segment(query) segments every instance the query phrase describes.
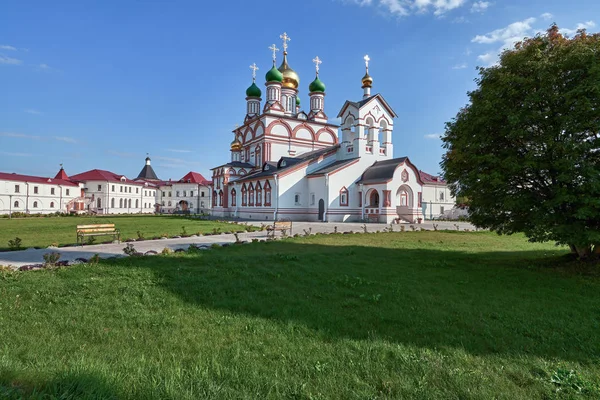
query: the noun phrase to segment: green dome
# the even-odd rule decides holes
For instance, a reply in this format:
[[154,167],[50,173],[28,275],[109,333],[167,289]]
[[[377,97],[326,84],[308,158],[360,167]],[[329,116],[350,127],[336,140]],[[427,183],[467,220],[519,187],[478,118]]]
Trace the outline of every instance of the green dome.
[[309,88],[309,92],[311,93],[316,92],[320,92],[324,93],[325,91],[325,86],[323,82],[317,76],[314,81],[310,83]]
[[300,106],[301,102],[300,98],[298,97],[296,97],[296,106]]
[[267,73],[265,77],[267,83],[268,82],[279,82],[281,83],[283,79],[283,75],[274,65]]
[[261,97],[262,92],[261,91],[259,87],[253,82],[251,86],[246,90],[246,93],[247,97]]

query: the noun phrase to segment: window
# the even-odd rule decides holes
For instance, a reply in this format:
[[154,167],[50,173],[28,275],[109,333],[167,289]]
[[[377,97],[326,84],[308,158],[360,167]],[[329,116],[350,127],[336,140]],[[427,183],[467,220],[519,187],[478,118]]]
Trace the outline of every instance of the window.
[[55,194],[55,188],[51,188],[50,191],[52,196],[53,195]]
[[129,187],[129,193],[132,193],[132,187]]
[[236,190],[234,189],[232,189],[231,194],[231,204],[234,208],[236,205]]
[[247,190],[245,184],[243,184],[242,189],[242,206],[246,206],[247,204]]
[[128,202],[128,207],[131,208],[131,199],[129,199]]
[[313,193],[310,194],[310,200],[311,198],[310,203],[311,205],[315,205],[315,194]]
[[363,203],[362,205],[362,191],[359,191],[358,194],[358,199],[359,207],[362,207]]
[[179,197],[180,193],[179,191],[176,191],[176,197]]
[[221,189],[219,192],[219,206],[223,206],[223,192]]
[[186,197],[186,192],[184,189],[183,193],[183,197]]
[[444,214],[444,207],[442,207],[444,206],[440,207],[440,214]]
[[20,185],[15,185],[15,193],[20,193]]
[[111,190],[113,192],[115,192],[115,185],[112,185]]
[[102,185],[98,185],[97,187],[97,191],[102,191]]
[[[54,202],[50,202],[50,208],[54,208]],[[99,201],[101,200],[99,199],[98,199]]]
[[205,195],[203,190],[201,193],[201,197],[204,197]]
[[19,201],[15,201],[14,204],[14,208],[19,208]]
[[269,182],[268,179],[265,183],[264,187],[265,193],[265,198],[264,205],[267,206],[271,206],[271,187]]
[[169,198],[170,197],[172,197],[172,193],[170,190],[168,193]]
[[70,189],[66,189],[66,196],[69,196],[70,194]]
[[170,201],[168,201],[168,206],[171,207],[172,206],[172,202]]
[[440,201],[443,201],[444,199],[444,192],[440,192]]
[[400,206],[408,206],[408,195],[406,191],[404,189],[400,194]]
[[34,186],[33,191],[34,194],[38,194],[38,187],[36,186]]
[[139,208],[139,201],[140,200],[136,199],[135,204],[135,208]]
[[342,187],[339,194],[339,205],[342,206],[348,206],[348,191],[346,187]]
[[261,206],[262,204],[262,188],[259,181],[256,187],[256,206]]
[[248,205],[250,206],[254,206],[254,187],[252,183],[250,183],[249,188],[249,196],[248,201],[249,199]]
[[33,208],[37,208],[38,207],[38,203],[39,202],[35,201],[33,203]]
[[192,191],[190,191],[190,197],[194,197],[194,192]]
[[[97,208],[101,208],[102,202],[101,203],[101,198],[98,198],[97,201]],[[51,203],[51,208],[53,205],[53,203]]]
[[215,191],[213,191],[213,196],[212,201],[213,207],[214,207],[218,206],[217,201],[217,192]]
[[136,188],[136,194],[139,194],[139,188]]
[[422,207],[422,192],[418,192],[418,207]]
[[162,201],[161,204],[163,206],[165,206],[165,201]]
[[119,202],[119,208],[123,208],[123,199],[120,199]]
[[120,186],[120,191],[122,194],[123,190],[123,186]]
[[300,205],[300,194],[298,193],[296,193],[294,197],[295,206],[296,205]]
[[165,195],[165,191],[162,191],[162,196],[165,197],[167,197]]
[[111,208],[115,208],[115,200],[113,197],[111,200]]

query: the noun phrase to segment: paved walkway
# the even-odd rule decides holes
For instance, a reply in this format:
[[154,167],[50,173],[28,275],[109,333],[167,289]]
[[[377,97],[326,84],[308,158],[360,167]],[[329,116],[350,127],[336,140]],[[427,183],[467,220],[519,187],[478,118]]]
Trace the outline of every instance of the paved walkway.
[[[42,249],[31,249],[20,251],[0,252],[0,265],[9,265],[16,268],[27,265],[43,263],[43,255],[52,252],[59,252],[61,256],[60,261],[74,261],[78,258],[88,259],[96,254],[103,258],[118,256],[124,256],[123,249],[127,243],[113,243],[111,244],[104,244]],[[143,253],[150,251],[161,252],[166,246],[172,250],[185,249],[192,244],[209,246],[215,243],[219,244],[234,243],[236,239],[233,234],[214,235],[168,239],[149,240],[132,243],[138,252]],[[293,222],[293,234],[304,234],[305,230],[313,233],[330,233],[335,231],[336,227],[338,232],[363,232],[364,223],[333,223],[311,222]],[[455,230],[457,224],[461,231],[466,229],[473,230],[473,226],[465,222],[441,222],[436,222],[439,230],[448,229]],[[253,239],[266,240],[267,231],[246,232],[238,235],[240,240],[249,241]],[[365,225],[370,232],[382,231],[390,225],[369,223]],[[427,222],[413,226],[433,231],[433,223]],[[247,221],[248,224],[259,226],[265,222],[255,221]],[[394,225],[394,230],[400,230],[399,225]],[[404,224],[406,231],[410,229],[408,224]]]

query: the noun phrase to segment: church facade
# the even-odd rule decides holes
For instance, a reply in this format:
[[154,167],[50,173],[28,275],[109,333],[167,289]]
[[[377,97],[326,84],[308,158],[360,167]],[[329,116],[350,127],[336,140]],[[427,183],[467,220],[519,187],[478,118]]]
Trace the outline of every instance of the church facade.
[[341,122],[341,126],[329,123],[325,108],[325,86],[319,76],[320,59],[315,57],[316,77],[308,86],[310,101],[308,109],[302,110],[298,95],[299,77],[288,63],[287,42],[290,38],[284,33],[281,37],[283,41],[283,62],[276,68],[275,56],[277,49],[273,44],[273,66],[265,75],[266,99],[262,105],[262,91],[256,84],[256,66],[253,64],[253,82],[246,92],[247,106],[243,124],[235,129],[230,149],[230,161],[212,169],[212,208],[214,216],[267,220],[289,219],[294,220],[340,222],[344,221],[413,222],[439,217],[454,206],[455,200],[443,180],[419,170],[407,157],[394,158],[393,135],[395,112],[381,94],[371,94],[373,82],[368,70],[369,57],[365,56],[366,72],[361,81],[363,91],[362,100],[345,102],[337,115]]

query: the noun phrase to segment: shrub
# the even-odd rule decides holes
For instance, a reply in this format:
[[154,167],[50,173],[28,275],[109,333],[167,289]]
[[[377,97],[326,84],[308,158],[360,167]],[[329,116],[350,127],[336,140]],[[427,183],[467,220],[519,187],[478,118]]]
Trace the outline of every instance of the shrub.
[[220,230],[221,232],[220,228],[213,228],[212,233],[213,235],[217,235],[220,234]]
[[93,245],[95,243],[96,239],[95,237],[92,236],[88,237],[88,238],[86,242],[89,245]]
[[98,253],[95,253],[88,261],[89,264],[93,265],[97,265],[99,263],[100,259],[100,257]]
[[57,263],[61,256],[61,254],[57,252],[51,252],[43,255],[44,263],[44,267],[51,267],[55,265]]
[[129,243],[123,249],[123,251],[126,255],[131,256],[137,255],[137,252],[133,244]]
[[8,241],[8,246],[10,250],[20,250],[22,247],[22,239],[18,237],[15,237],[17,238]]
[[173,253],[173,250],[167,247],[165,247],[161,252],[162,255],[169,255]]
[[182,226],[182,230],[180,234],[180,236],[187,236],[187,232],[185,226]]
[[195,244],[190,244],[188,248],[186,249],[186,253],[191,254],[196,254],[201,251],[199,246]]
[[138,240],[144,240],[144,236],[143,233],[138,230],[137,233]]

